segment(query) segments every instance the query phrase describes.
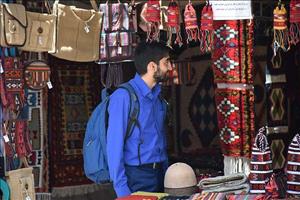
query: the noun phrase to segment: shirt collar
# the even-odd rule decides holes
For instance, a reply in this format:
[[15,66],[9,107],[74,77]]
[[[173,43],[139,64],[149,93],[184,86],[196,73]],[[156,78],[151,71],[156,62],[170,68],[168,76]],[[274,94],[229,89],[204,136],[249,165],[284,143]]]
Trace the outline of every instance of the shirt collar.
[[159,94],[161,90],[161,88],[159,84],[156,84],[152,90],[151,90],[145,82],[141,77],[140,75],[136,73],[135,76],[132,81],[133,81],[141,93],[144,97],[149,97],[151,99],[156,98]]

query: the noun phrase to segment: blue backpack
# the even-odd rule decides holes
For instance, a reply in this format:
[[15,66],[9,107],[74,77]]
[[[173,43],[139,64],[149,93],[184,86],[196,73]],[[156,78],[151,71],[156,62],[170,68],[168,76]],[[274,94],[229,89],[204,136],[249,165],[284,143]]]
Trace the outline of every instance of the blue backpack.
[[[110,179],[107,161],[106,142],[108,141],[106,140],[108,121],[108,113],[107,109],[109,104],[110,94],[106,88],[101,91],[101,102],[94,110],[91,116],[88,121],[85,134],[83,146],[84,170],[87,177],[91,180],[97,183],[102,183],[111,181]],[[137,122],[140,107],[139,102],[134,90],[131,85],[127,82],[119,86],[118,88],[122,88],[128,91],[130,95],[130,109],[129,120],[128,124],[124,143],[131,133],[138,121]]]

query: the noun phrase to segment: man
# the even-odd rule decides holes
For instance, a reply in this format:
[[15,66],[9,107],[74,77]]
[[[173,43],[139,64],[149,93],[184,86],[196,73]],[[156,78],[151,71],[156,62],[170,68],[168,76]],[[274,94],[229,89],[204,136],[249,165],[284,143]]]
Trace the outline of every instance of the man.
[[135,58],[136,76],[128,82],[134,89],[139,101],[140,109],[138,120],[139,126],[135,126],[131,134],[124,143],[130,108],[130,99],[129,94],[125,89],[119,88],[111,95],[110,102],[108,109],[109,115],[109,119],[107,137],[107,153],[110,176],[113,181],[114,188],[118,197],[126,196],[136,191],[163,192],[163,186],[164,174],[168,166],[168,161],[166,149],[166,139],[164,127],[164,122],[166,115],[166,109],[160,97],[160,87],[159,82],[164,81],[167,77],[168,72],[171,68],[169,53],[170,49],[163,44],[156,42],[151,43],[140,43],[136,49]]

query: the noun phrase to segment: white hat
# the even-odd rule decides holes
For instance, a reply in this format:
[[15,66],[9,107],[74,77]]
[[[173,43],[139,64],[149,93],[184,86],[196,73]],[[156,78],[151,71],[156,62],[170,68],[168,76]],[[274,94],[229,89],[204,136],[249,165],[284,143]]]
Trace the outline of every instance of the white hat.
[[164,187],[167,188],[173,189],[182,188],[192,187],[197,185],[197,183],[196,176],[192,168],[188,165],[184,163],[179,162],[172,165],[167,169],[164,180]]

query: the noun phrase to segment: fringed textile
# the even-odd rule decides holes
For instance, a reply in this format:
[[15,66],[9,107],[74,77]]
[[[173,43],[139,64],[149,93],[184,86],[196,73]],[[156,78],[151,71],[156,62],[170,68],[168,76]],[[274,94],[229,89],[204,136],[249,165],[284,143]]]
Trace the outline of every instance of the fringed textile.
[[161,22],[160,13],[160,4],[158,0],[148,0],[146,7],[145,19],[147,23],[147,41],[149,42],[156,41],[154,40],[159,41],[160,33],[159,27]]
[[244,173],[248,176],[250,173],[250,159],[242,157],[224,156],[224,175],[229,175],[231,174],[243,172]]
[[168,23],[167,21],[168,30],[167,32],[168,34],[167,39],[168,37],[167,45],[171,47],[172,45],[172,35],[175,34],[176,36],[174,43],[180,46],[182,46],[182,39],[181,34],[179,16],[180,18],[180,10],[178,4],[175,2],[177,1],[172,0],[169,4],[167,12]]
[[289,40],[290,44],[295,45],[300,41],[300,0],[291,0],[290,5],[290,17],[289,21],[290,23],[289,36]]
[[274,18],[273,24],[274,32],[273,44],[274,52],[274,56],[276,56],[277,50],[280,48],[284,50],[285,51],[289,50],[289,39],[288,35],[287,16],[287,12],[284,6],[284,4],[281,4],[276,7],[273,12]]
[[209,5],[204,6],[203,10],[202,8],[201,18],[200,35],[199,33],[200,41],[200,52],[204,53],[206,52],[210,52],[212,49],[214,32],[213,25],[213,13],[212,6],[208,4]]
[[253,84],[253,23],[249,23],[245,20],[243,21],[215,21],[214,24],[215,33],[214,42],[214,50],[212,54],[214,77],[215,83],[242,83]]
[[36,200],[51,200],[51,193],[36,193]]
[[251,190],[250,188],[250,193],[254,193],[263,194],[266,192],[265,188],[266,184],[269,180],[273,172],[272,163],[272,158],[271,153],[267,139],[266,134],[265,136],[266,131],[265,127],[264,127],[259,130],[259,132],[256,136],[254,143],[252,147],[251,160],[251,169],[249,178],[250,180]]
[[185,7],[184,13],[184,17],[185,27],[187,35],[187,43],[194,40],[195,41],[197,41],[199,37],[199,28],[198,28],[196,12],[191,2],[189,2]]
[[253,89],[230,89],[226,88],[222,89],[217,88],[215,91],[215,98],[217,107],[218,127],[219,127],[222,151],[225,156],[242,157],[250,158],[251,146],[254,135],[254,96]]
[[291,143],[288,148],[287,165],[287,172],[286,170],[287,176],[287,193],[290,195],[300,195],[300,165],[299,167],[300,159],[300,135],[298,134],[296,134],[293,139]]

